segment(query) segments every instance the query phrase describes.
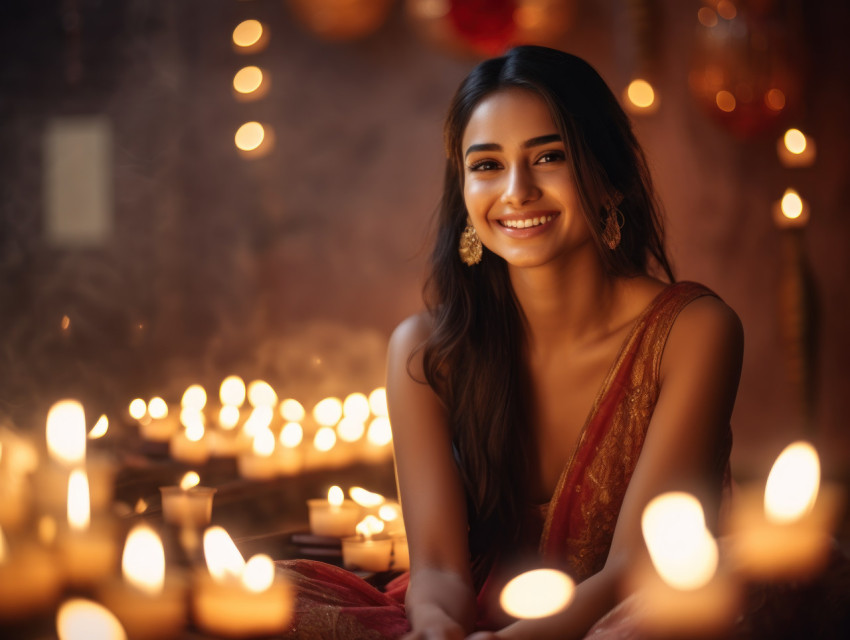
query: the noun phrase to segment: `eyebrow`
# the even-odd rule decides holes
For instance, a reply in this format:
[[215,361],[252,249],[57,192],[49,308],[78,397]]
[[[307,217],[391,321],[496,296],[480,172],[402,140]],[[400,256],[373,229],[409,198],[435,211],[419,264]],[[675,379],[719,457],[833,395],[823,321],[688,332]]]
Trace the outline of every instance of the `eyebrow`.
[[[522,147],[526,149],[551,143],[563,140],[559,134],[549,134],[530,139],[523,143]],[[487,151],[498,151],[502,150],[501,144],[493,143],[470,144],[465,153],[465,157],[474,152]]]

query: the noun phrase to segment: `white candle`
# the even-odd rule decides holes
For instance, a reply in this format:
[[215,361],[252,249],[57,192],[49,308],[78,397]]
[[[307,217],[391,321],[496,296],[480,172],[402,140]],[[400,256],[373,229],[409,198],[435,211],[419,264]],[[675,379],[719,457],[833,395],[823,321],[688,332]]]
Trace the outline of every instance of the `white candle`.
[[184,408],[181,413],[181,422],[185,425],[185,429],[178,430],[171,438],[169,448],[171,457],[176,460],[190,464],[202,464],[210,458],[210,449],[205,435],[205,431],[203,414],[193,409]]
[[334,486],[329,490],[327,499],[314,499],[308,500],[310,530],[314,535],[338,537],[352,536],[356,531],[356,526],[360,516],[360,509],[353,501],[345,500],[341,488]]
[[187,472],[183,477],[178,486],[170,486],[160,487],[162,502],[163,517],[166,522],[182,526],[199,527],[206,526],[210,522],[214,495],[218,489],[209,487],[199,486],[200,478],[196,472]]
[[374,516],[368,515],[356,526],[357,536],[342,539],[342,549],[343,563],[346,568],[380,572],[389,570],[392,556],[393,540],[387,537],[379,538],[373,537],[383,532],[383,522]]
[[260,480],[266,480],[276,477],[278,470],[278,460],[274,455],[276,438],[273,433],[267,426],[256,432],[253,439],[252,452],[239,456],[237,463],[238,470],[242,478]]

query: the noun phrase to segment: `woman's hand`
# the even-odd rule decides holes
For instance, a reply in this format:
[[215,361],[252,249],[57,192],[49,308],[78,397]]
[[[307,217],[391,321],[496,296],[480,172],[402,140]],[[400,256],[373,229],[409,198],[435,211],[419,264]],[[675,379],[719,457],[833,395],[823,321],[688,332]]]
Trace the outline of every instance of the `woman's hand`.
[[466,633],[462,626],[450,617],[442,610],[435,606],[426,606],[420,605],[417,610],[415,620],[415,629],[401,638],[401,640],[464,640]]

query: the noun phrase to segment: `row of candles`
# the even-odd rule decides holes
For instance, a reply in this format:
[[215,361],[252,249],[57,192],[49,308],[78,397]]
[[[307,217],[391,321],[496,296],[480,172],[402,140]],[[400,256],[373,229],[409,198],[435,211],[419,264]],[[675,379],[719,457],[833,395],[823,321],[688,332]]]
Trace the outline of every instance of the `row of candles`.
[[355,462],[380,463],[392,458],[392,434],[387,412],[385,389],[381,386],[367,395],[358,391],[343,398],[326,397],[315,404],[309,414],[296,398],[280,399],[272,386],[259,379],[247,384],[238,376],[232,375],[222,381],[219,390],[219,404],[208,402],[206,390],[201,385],[190,385],[182,395],[179,411],[169,407],[164,399],[156,397],[146,401],[138,397],[129,404],[128,413],[138,426],[141,438],[153,442],[167,443],[172,458],[190,465],[202,464],[212,456],[236,458],[240,474],[245,478],[268,479],[278,476],[290,476],[308,470],[344,467]]

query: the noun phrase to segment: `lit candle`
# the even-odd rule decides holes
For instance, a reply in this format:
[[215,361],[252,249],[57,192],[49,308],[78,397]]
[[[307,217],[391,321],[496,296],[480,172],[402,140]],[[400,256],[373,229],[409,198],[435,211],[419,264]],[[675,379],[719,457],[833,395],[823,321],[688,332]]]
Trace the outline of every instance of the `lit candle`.
[[26,540],[18,540],[13,550],[0,528],[0,620],[21,620],[35,615],[52,607],[58,599],[61,591],[61,582],[55,560],[49,552],[36,543]]
[[380,507],[386,503],[386,499],[380,494],[372,492],[362,487],[354,486],[349,489],[349,495],[353,501],[361,507],[361,513],[364,515],[375,515],[379,516]]
[[300,423],[296,422],[287,422],[283,427],[279,435],[279,443],[281,446],[276,448],[277,454],[277,466],[279,475],[290,476],[297,475],[302,470],[304,462],[302,453],[299,446],[303,441],[303,429]]
[[275,572],[273,563],[269,557],[261,554],[254,556],[246,563],[227,532],[220,527],[211,527],[204,533],[204,553],[208,570],[197,575],[192,600],[194,618],[199,628],[220,636],[239,638],[280,634],[287,626],[292,615],[293,597],[289,583]]
[[99,600],[115,614],[132,640],[157,640],[161,638],[175,638],[181,634],[187,622],[186,586],[184,581],[174,575],[166,575],[165,559],[163,545],[158,535],[146,525],[137,525],[130,532],[127,538],[122,557],[123,580],[114,580],[106,583],[99,593]]
[[78,586],[89,586],[98,584],[114,573],[117,565],[118,552],[112,529],[106,522],[91,523],[89,484],[85,471],[77,469],[71,472],[68,483],[67,504],[67,515],[68,529],[59,536],[57,545],[61,555],[66,577],[71,584]]
[[257,431],[254,436],[251,453],[240,455],[237,460],[237,467],[240,475],[244,478],[258,480],[266,480],[276,477],[278,470],[278,461],[274,455],[276,438],[270,428],[266,427]]
[[141,435],[144,439],[155,442],[168,442],[178,431],[180,427],[179,422],[176,416],[170,414],[167,404],[163,398],[159,397],[154,397],[146,404],[146,419],[140,420],[139,425]]
[[367,462],[379,463],[391,460],[393,455],[392,442],[392,433],[390,421],[387,417],[381,416],[377,416],[369,424],[366,436],[367,441],[369,445],[366,449],[364,457]]
[[786,167],[790,168],[803,167],[808,167],[812,165],[816,158],[816,145],[814,140],[798,129],[793,128],[786,131],[782,138],[777,140],[777,154],[781,164]]
[[565,609],[572,600],[574,593],[574,582],[569,576],[557,570],[544,568],[527,571],[511,579],[505,586],[500,595],[500,604],[503,610],[513,617],[521,619],[537,619],[551,616]]
[[360,508],[352,501],[344,499],[344,495],[341,488],[333,485],[329,490],[327,499],[308,499],[309,519],[310,529],[313,534],[321,536],[342,537],[354,535],[356,531],[356,526],[360,516]]
[[763,494],[760,487],[742,487],[733,504],[730,520],[730,553],[735,564],[745,576],[760,579],[805,579],[817,574],[827,562],[841,497],[839,489],[831,484],[820,484],[820,461],[812,444],[800,441],[788,445],[777,458],[768,477]]
[[212,510],[213,497],[217,490],[216,488],[200,486],[200,478],[196,472],[192,471],[185,473],[178,486],[168,486],[160,487],[163,517],[166,522],[182,526],[203,527],[210,523]]
[[405,534],[405,530],[401,507],[397,502],[384,502],[378,509],[378,515],[385,523],[385,531],[390,535]]
[[787,189],[784,193],[781,199],[773,204],[772,211],[774,222],[779,229],[802,229],[808,224],[810,217],[810,209],[808,203],[793,189]]
[[702,507],[694,496],[681,492],[670,492],[656,497],[645,508],[642,519],[642,529],[652,566],[643,565],[636,568],[634,575],[630,576],[632,589],[636,591],[637,619],[642,629],[653,636],[672,637],[688,637],[696,635],[722,636],[732,625],[738,612],[740,596],[739,588],[726,571],[718,571],[719,553],[717,543],[706,527]]
[[56,622],[57,633],[59,640],[90,640],[95,638],[99,640],[127,640],[127,635],[117,618],[107,609],[98,603],[89,600],[78,598],[73,598],[64,602],[57,611]]
[[342,555],[345,568],[379,572],[389,570],[391,562],[393,540],[387,537],[377,538],[373,537],[383,532],[384,525],[381,520],[372,515],[367,515],[356,527],[357,536],[342,539]]
[[208,443],[205,437],[204,417],[200,411],[193,408],[184,408],[181,412],[180,420],[186,428],[180,430],[171,437],[169,450],[172,458],[189,464],[201,464],[207,461],[210,455]]

